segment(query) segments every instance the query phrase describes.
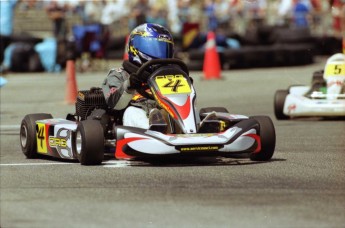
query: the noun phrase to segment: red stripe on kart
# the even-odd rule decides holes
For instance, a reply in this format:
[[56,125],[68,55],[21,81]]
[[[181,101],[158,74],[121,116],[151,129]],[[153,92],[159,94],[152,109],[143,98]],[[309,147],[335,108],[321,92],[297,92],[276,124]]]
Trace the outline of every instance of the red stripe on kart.
[[46,123],[45,126],[45,135],[46,133],[45,138],[48,152],[47,150],[47,152],[52,155],[53,154],[52,149],[50,146],[49,141],[49,130],[51,125],[48,123]]
[[182,119],[186,119],[189,115],[191,108],[191,103],[189,97],[188,98],[185,104],[181,106],[174,104],[176,105],[174,105],[180,115]]
[[136,138],[128,138],[122,139],[118,141],[117,140],[116,146],[115,155],[114,153],[115,158],[120,159],[126,159],[135,158],[132,156],[130,156],[126,154],[123,150],[123,146],[127,145],[129,143],[138,140],[142,140],[147,138],[134,137]]
[[[158,100],[161,106],[165,106],[161,108],[166,108],[166,109],[170,115],[171,114],[174,119],[177,119],[177,114],[178,112],[182,119],[186,119],[189,116],[191,108],[191,102],[189,96],[188,98],[186,102],[186,103],[181,106],[178,105],[170,101],[173,105],[174,109],[172,109],[170,105],[165,101],[168,100],[168,99],[159,92],[157,92],[158,97],[157,95],[156,97]],[[175,108],[176,110],[174,110]],[[177,110],[177,113],[176,112]]]
[[174,109],[172,109],[170,105],[165,101],[166,98],[159,92],[157,92],[158,95],[153,94],[157,99],[159,105],[163,108],[175,119],[177,119],[177,115]]
[[253,153],[257,153],[261,151],[261,140],[259,135],[253,134],[246,134],[248,135],[244,135],[252,138],[257,142],[257,147]]

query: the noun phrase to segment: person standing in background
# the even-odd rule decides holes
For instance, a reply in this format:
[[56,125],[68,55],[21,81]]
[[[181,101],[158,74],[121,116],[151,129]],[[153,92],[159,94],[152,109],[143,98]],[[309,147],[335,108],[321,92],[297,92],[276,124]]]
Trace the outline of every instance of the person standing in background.
[[278,6],[278,17],[277,25],[288,25],[291,17],[293,6],[293,0],[280,0],[280,2]]
[[100,24],[102,15],[103,9],[105,5],[105,1],[97,0],[91,0],[93,1],[88,1],[85,3],[84,10],[84,24]]
[[148,0],[138,0],[132,7],[132,14],[130,15],[129,26],[129,30],[131,30],[138,26],[138,25],[143,24],[147,22],[147,15],[149,11],[150,13],[150,6]]
[[18,1],[16,0],[1,0],[0,3],[0,35],[3,36],[11,36],[13,31],[13,19],[14,9]]
[[67,23],[65,18],[65,14],[67,10],[66,6],[64,5],[60,5],[58,1],[56,0],[51,0],[48,5],[46,9],[49,18],[52,20],[53,24],[53,34],[56,39],[60,40],[64,40],[66,39],[67,31]]
[[344,16],[342,9],[345,4],[345,0],[330,0],[330,4],[332,12],[333,22],[333,27],[334,35],[337,37],[341,37],[343,36],[342,31],[342,19]]
[[3,65],[4,55],[5,50],[8,45],[10,44],[13,31],[13,24],[14,10],[16,5],[18,1],[16,0],[1,0],[0,3],[0,38],[1,42],[0,49],[0,62],[1,64],[0,69],[0,73],[1,73],[5,72],[7,67]]
[[293,12],[294,26],[308,28],[310,23],[309,22],[310,18],[311,6],[310,2],[305,0],[295,0],[293,10]]

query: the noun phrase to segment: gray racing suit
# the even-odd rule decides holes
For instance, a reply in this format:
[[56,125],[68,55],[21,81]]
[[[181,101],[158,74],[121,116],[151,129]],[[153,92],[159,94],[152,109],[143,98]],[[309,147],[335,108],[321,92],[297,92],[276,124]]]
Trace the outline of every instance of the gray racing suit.
[[[122,68],[118,68],[110,70],[110,71],[105,79],[102,84],[102,88],[105,99],[107,104],[109,108],[117,110],[121,110],[126,109],[124,113],[123,120],[123,125],[128,126],[139,127],[149,129],[149,115],[151,110],[156,107],[156,102],[142,97],[140,99],[133,101],[132,99],[136,92],[135,90],[129,88],[130,82],[129,80],[130,76],[128,72]],[[127,105],[132,104],[129,106]]]
[[133,96],[135,92],[134,90],[130,90],[128,89],[129,85],[129,78],[130,76],[128,72],[127,72],[122,68],[116,68],[118,69],[114,69],[110,70],[102,85],[102,88],[106,102],[109,108],[119,110],[126,108]]

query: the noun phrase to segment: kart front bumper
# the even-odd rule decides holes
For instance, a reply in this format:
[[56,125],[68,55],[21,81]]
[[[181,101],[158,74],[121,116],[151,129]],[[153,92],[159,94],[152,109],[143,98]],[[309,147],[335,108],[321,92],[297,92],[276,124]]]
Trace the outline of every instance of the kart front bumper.
[[306,97],[292,94],[289,94],[286,98],[284,105],[283,113],[288,116],[296,117],[301,116],[317,116],[324,117],[332,116],[336,117],[341,116],[345,116],[345,99],[310,99]]
[[185,155],[210,155],[245,152],[259,152],[261,147],[259,132],[259,125],[254,119],[247,119],[249,120],[242,121],[225,131],[220,133],[186,134],[164,134],[159,132],[137,128],[120,126],[115,128],[116,145],[115,156],[117,158],[128,158],[145,156],[164,155],[182,154]]

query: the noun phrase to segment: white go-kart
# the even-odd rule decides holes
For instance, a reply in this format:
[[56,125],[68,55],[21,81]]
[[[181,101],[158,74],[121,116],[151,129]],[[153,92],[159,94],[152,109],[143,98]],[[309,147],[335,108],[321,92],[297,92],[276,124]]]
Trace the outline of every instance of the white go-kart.
[[301,85],[291,86],[286,90],[280,90],[276,91],[274,99],[274,109],[276,118],[280,120],[284,119],[288,119],[292,117],[344,117],[345,115],[345,54],[338,53],[330,57],[327,61],[324,70],[314,72],[312,79],[312,86],[307,86]]

